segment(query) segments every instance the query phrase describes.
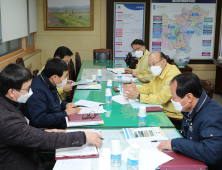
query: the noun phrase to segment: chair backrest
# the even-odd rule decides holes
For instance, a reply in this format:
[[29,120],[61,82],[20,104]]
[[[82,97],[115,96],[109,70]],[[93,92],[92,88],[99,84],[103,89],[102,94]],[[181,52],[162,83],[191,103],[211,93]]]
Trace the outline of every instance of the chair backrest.
[[25,65],[23,59],[24,58],[17,58],[16,60],[16,64],[18,64],[24,67],[25,67]]
[[138,59],[134,58],[136,57],[131,57],[130,62],[128,66],[130,67],[128,68],[135,69],[136,69],[136,64],[138,64]]
[[130,65],[130,62],[132,58],[132,54],[133,53],[129,52],[128,53],[126,56],[126,57],[125,61],[128,66]]
[[93,52],[93,59],[100,60],[113,60],[112,54],[112,50],[110,49],[94,49]]
[[77,79],[81,66],[82,62],[81,64],[81,59],[79,53],[77,52],[75,53],[75,57],[76,71],[76,79]]
[[[69,79],[70,80],[76,81],[75,69],[74,64],[71,58],[68,64]],[[75,88],[76,86],[73,86],[71,92],[70,90],[70,95],[73,99]]]
[[33,76],[32,74],[33,78],[34,79],[38,74],[39,70],[38,69],[33,71]]
[[68,64],[69,80],[77,81],[76,80],[75,67],[73,62],[71,58]]
[[208,80],[204,80],[200,79],[200,83],[203,89],[206,93],[212,100],[213,97],[214,87]]

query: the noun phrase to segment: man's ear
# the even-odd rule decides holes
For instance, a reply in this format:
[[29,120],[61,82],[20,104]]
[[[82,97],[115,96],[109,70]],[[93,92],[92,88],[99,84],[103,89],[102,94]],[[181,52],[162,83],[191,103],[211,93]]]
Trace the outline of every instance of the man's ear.
[[188,99],[189,104],[190,103],[192,102],[194,97],[192,93],[189,93],[186,95]]
[[16,97],[15,96],[13,92],[13,89],[9,89],[7,94],[12,98]]

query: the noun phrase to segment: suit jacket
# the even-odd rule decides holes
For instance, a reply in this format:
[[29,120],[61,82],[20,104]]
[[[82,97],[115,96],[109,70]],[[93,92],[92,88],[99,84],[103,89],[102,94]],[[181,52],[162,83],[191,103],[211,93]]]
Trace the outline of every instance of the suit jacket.
[[53,150],[58,148],[69,147],[82,146],[85,142],[86,138],[84,132],[68,133],[63,133],[47,132],[41,129],[38,129],[28,125],[26,120],[22,113],[18,110],[10,103],[4,99],[5,98],[0,97],[0,156],[0,170],[16,170],[14,169],[22,170],[40,170],[44,169],[40,160],[36,152],[36,148],[47,150]]
[[202,93],[198,102],[191,113],[188,117],[188,113],[182,113],[184,116],[182,124],[182,128],[184,133],[183,136],[185,138],[180,138],[172,139],[171,144],[172,149],[192,158],[202,161],[208,165],[208,169],[217,170],[222,170],[222,108],[213,100],[208,97],[206,93],[202,92]]
[[66,108],[67,102],[61,101],[58,96],[58,93],[55,86],[51,83],[44,73],[44,69],[40,75],[39,75],[34,79],[33,80],[31,86],[33,93],[31,97],[27,100],[26,104],[23,104],[23,113],[30,121],[30,125],[39,128],[58,128],[58,125],[65,124],[65,118],[67,114],[65,110]]

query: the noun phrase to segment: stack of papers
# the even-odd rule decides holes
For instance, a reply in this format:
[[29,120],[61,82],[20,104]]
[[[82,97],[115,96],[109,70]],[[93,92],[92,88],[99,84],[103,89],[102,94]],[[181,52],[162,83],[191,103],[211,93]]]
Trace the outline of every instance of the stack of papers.
[[78,101],[73,104],[78,105],[79,105],[87,107],[97,107],[101,105],[106,104],[104,103],[97,102],[86,100],[80,100]]
[[70,157],[77,158],[75,157],[87,156],[98,155],[98,151],[95,145],[87,143],[81,147],[72,147],[66,148],[56,149],[56,152],[55,157],[57,158]]
[[117,71],[120,70],[122,72],[120,73],[125,73],[125,68],[107,68],[107,70],[112,72],[116,74],[117,74]]
[[78,122],[70,122],[68,119],[68,117],[65,117],[67,127],[73,127],[82,126],[97,125],[103,125],[104,123],[104,121],[103,120],[99,121],[92,121]]
[[107,111],[103,109],[103,106],[100,106],[96,107],[89,107],[91,108],[83,107],[79,107],[83,109],[81,110],[80,111],[78,114],[86,114],[91,112],[96,113],[103,113],[107,112]]
[[78,84],[77,89],[94,89],[96,90],[99,89],[97,90],[101,89],[101,84],[95,83],[91,83],[93,84],[85,85],[79,85]]
[[112,99],[114,101],[118,103],[123,105],[124,104],[129,104],[129,101],[126,99],[121,95],[115,95],[117,96],[113,96]]
[[139,106],[152,107],[157,107],[164,108],[160,105],[147,104],[141,103],[138,101],[130,99],[129,102],[131,106],[135,109],[139,109],[141,107]]
[[87,79],[83,79],[77,82],[72,83],[72,86],[80,85],[89,84],[93,83],[93,80]]

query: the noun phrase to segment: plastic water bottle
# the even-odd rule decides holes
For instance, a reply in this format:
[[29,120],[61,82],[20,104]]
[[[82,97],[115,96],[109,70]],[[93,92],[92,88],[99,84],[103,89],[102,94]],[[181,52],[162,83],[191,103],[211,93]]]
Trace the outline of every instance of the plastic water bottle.
[[117,167],[121,166],[121,152],[120,141],[118,140],[112,140],[111,143],[111,166],[113,167]]
[[117,78],[118,82],[122,82],[122,75],[121,70],[117,70]]
[[140,106],[138,116],[138,122],[139,126],[145,126],[146,124],[146,107],[144,106]]
[[127,158],[127,170],[138,170],[139,154],[140,150],[140,146],[137,144],[132,144],[130,147]]
[[97,80],[99,84],[102,84],[102,72],[103,71],[99,70],[97,72]]
[[108,79],[106,88],[108,88],[112,89],[112,80],[110,79]]
[[105,97],[106,104],[107,103],[112,103],[112,96],[111,89],[110,88],[106,88]]

